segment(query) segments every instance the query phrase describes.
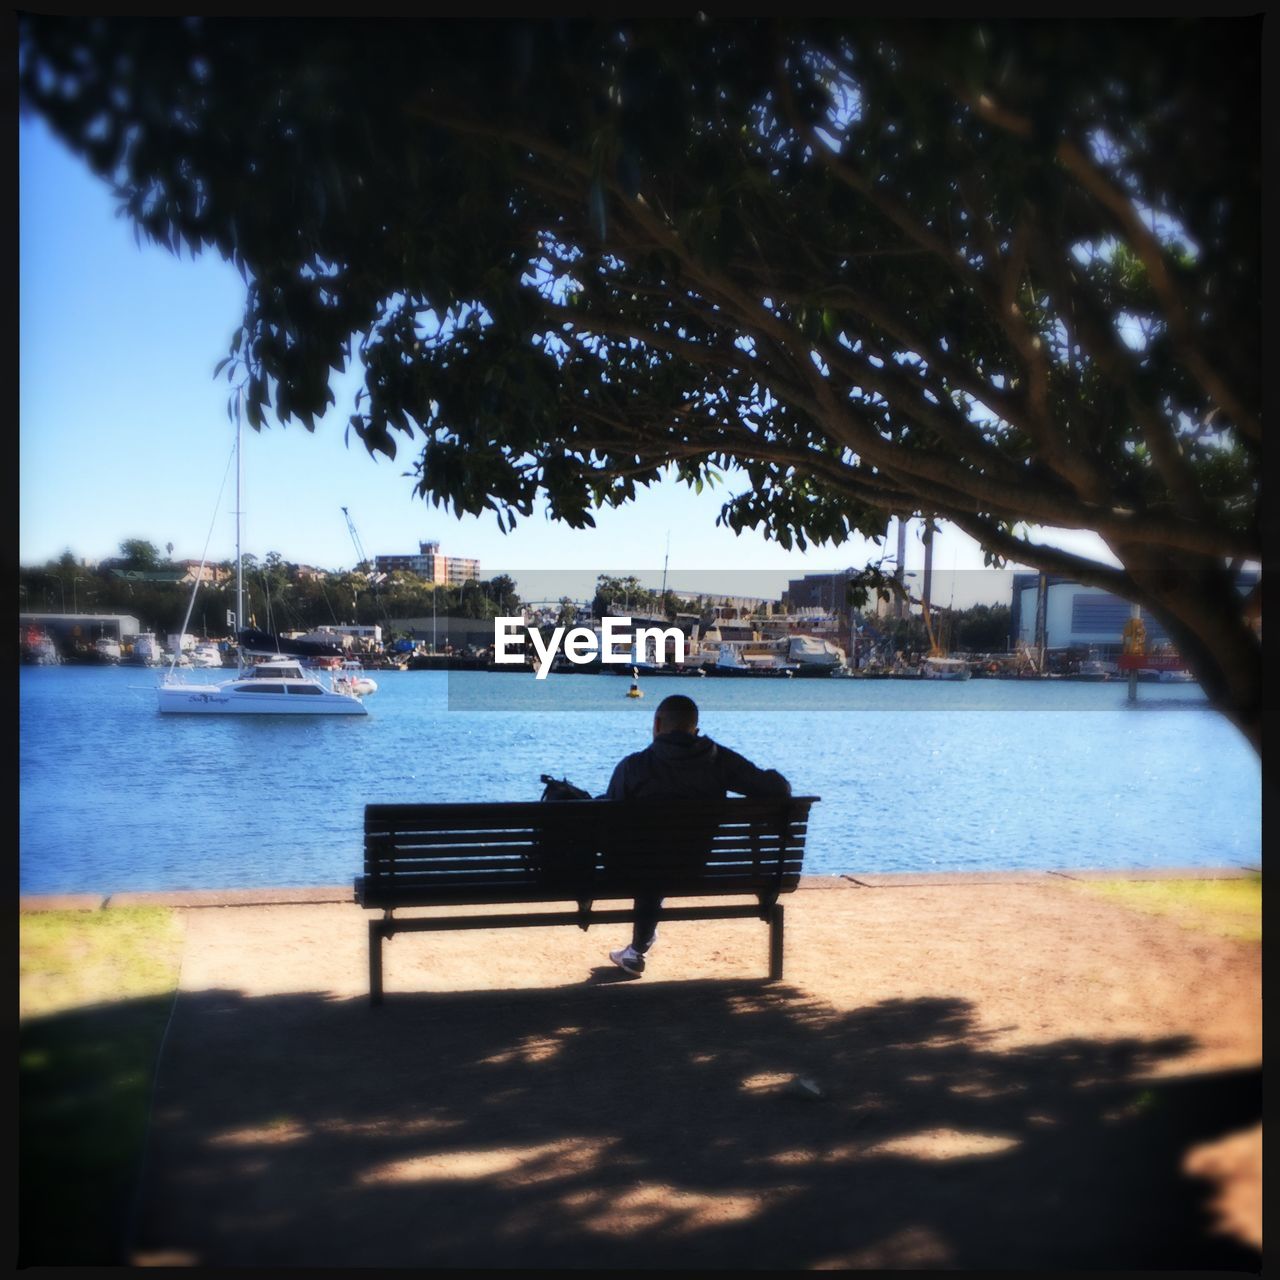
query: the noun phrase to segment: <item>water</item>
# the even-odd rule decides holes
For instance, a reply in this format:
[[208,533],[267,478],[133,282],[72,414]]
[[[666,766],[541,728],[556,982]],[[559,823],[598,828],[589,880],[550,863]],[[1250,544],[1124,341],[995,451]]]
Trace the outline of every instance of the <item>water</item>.
[[797,793],[816,794],[805,870],[815,874],[994,869],[1261,865],[1261,765],[1243,738],[1191,685],[1140,685],[1138,706],[1127,705],[1125,685],[1058,682],[754,681],[645,678],[645,700],[627,700],[628,679],[568,674],[539,682],[524,674],[380,672],[368,717],[163,717],[155,711],[154,673],[132,668],[22,667],[20,677],[20,890],[25,893],[348,884],[360,867],[363,806],[372,801],[536,800],[544,771],[600,794],[618,758],[648,743],[653,709],[667,692],[691,693],[700,704],[704,732],[789,777]]

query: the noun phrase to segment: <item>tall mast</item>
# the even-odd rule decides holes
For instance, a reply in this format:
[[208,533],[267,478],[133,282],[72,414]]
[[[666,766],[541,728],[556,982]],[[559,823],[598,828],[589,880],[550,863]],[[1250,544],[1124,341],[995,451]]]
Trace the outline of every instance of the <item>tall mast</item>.
[[[896,557],[894,576],[901,588],[905,589],[906,519],[903,515],[897,515],[897,534]],[[900,619],[906,616],[907,610],[904,594],[900,592],[895,600],[894,613],[895,618]]]
[[241,544],[241,519],[243,472],[243,389],[241,389],[236,415],[237,423],[236,453],[237,457],[236,518],[236,574],[237,594],[236,621],[237,641],[245,625],[244,616],[242,565]]
[[932,603],[931,591],[932,585],[933,543],[935,529],[931,519],[925,520],[923,539],[924,543],[924,563],[922,593],[926,610]]

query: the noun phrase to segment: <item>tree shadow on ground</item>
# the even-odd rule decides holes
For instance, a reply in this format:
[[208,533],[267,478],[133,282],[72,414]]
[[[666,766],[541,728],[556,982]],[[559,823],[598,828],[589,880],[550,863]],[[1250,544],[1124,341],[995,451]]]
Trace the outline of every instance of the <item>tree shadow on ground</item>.
[[394,995],[383,1008],[311,994],[248,998],[228,990],[181,995],[169,1035],[154,1108],[137,1253],[139,1260],[235,1265],[712,1267],[1209,1268],[1260,1270],[1260,1253],[1213,1231],[1208,1186],[1180,1172],[1186,1149],[1256,1122],[1261,1112],[1260,1069],[1147,1080],[1143,1076],[1189,1050],[1190,1041],[1066,1039],[1019,1049],[998,1048],[960,999],[916,999],[839,1012],[784,984],[744,981],[592,983],[560,989]]
[[54,1016],[24,1017],[18,1033],[19,1096],[18,1119],[18,1265],[117,1265],[122,1262],[145,1133],[150,1090],[159,1045],[173,1002],[171,994],[74,1008]]

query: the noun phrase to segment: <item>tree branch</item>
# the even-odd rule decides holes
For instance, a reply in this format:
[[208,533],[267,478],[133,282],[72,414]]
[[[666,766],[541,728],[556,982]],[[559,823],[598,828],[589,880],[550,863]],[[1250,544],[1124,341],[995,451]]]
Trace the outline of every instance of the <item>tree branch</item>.
[[[1130,198],[1110,181],[1073,140],[1063,138],[1054,152],[1059,162],[1098,203],[1109,212],[1146,267],[1151,286],[1161,301],[1171,334],[1184,361],[1210,398],[1228,414],[1243,434],[1260,445],[1262,438],[1261,422],[1225,382],[1198,345],[1191,321],[1162,246],[1145,224]],[[1033,129],[1030,120],[1000,106],[988,93],[972,96],[962,92],[957,95],[982,119],[1016,136],[1029,139]]]

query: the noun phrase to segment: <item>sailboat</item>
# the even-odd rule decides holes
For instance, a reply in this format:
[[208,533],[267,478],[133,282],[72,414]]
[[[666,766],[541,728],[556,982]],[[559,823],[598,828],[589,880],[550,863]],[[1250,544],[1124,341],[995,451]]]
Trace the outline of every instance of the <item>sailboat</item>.
[[[241,650],[241,668],[235,677],[212,684],[184,681],[172,664],[158,686],[158,710],[162,713],[203,714],[368,715],[354,680],[341,685],[303,668],[298,657],[274,656],[245,667]],[[243,581],[241,545],[241,513],[243,414],[237,413],[237,469],[236,534],[237,587],[236,629],[239,634],[244,618]],[[188,611],[188,621],[201,580],[198,574]]]
[[[932,526],[926,523],[925,538],[926,559],[925,568],[925,593],[922,602],[922,616],[930,642],[930,652],[921,665],[919,676],[929,679],[953,681],[965,681],[970,679],[972,674],[969,662],[965,659],[949,655],[947,648],[950,638],[951,605],[946,613],[936,632],[931,619],[928,588],[929,581],[933,531]],[[954,568],[952,574],[952,604],[954,600]]]
[[253,628],[238,628],[236,637],[241,652],[256,656],[268,657],[289,656],[299,659],[326,659],[341,660],[345,655],[345,650],[338,644],[293,637],[284,637],[275,633]]

